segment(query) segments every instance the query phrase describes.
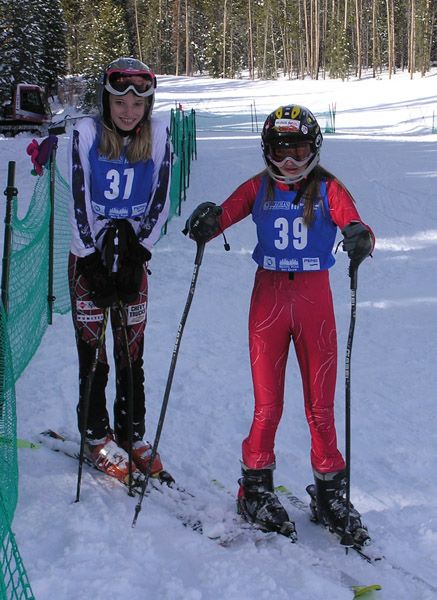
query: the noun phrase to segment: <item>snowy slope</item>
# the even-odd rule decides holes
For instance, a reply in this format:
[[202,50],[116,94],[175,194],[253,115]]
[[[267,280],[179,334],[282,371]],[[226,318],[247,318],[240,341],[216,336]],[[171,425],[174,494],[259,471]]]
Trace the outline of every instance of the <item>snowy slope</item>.
[[[149,319],[145,354],[149,440],[154,437],[176,333],[188,293],[196,247],[180,233],[186,218],[200,201],[222,202],[240,182],[262,169],[259,134],[251,130],[251,106],[256,108],[260,128],[266,114],[281,104],[294,102],[306,105],[321,117],[335,101],[337,134],[325,136],[321,162],[340,177],[355,196],[361,215],[374,229],[378,241],[374,257],[359,268],[357,321],[352,358],[352,499],[362,513],[376,544],[387,560],[371,566],[339,546],[327,533],[313,525],[304,513],[291,508],[300,538],[295,546],[279,536],[256,542],[249,536],[226,549],[181,525],[169,500],[154,492],[146,498],[135,529],[130,528],[135,502],[121,489],[95,472],[84,470],[81,503],[74,504],[77,464],[46,449],[20,451],[20,498],[13,526],[37,600],[105,600],[113,598],[167,600],[301,599],[308,598],[351,599],[350,582],[379,583],[384,588],[374,596],[386,600],[429,600],[437,598],[437,503],[436,456],[437,256],[437,135],[431,135],[432,111],[437,111],[436,70],[425,78],[411,81],[403,73],[390,80],[255,82],[159,77],[156,110],[165,118],[175,103],[197,110],[198,158],[192,165],[190,185],[182,216],[170,222],[168,235],[157,244],[151,265]],[[242,440],[250,427],[253,404],[247,344],[247,316],[255,265],[251,258],[255,235],[253,223],[248,219],[226,232],[232,250],[224,251],[222,238],[215,239],[206,250],[182,343],[160,447],[167,469],[196,496],[193,505],[202,514],[207,528],[232,519]],[[18,436],[33,440],[47,426],[76,434],[77,361],[70,315],[56,317],[35,357],[17,384]],[[300,378],[292,349],[289,361],[284,415],[278,432],[276,480],[305,500],[305,486],[311,482],[308,429],[304,417]],[[340,446],[344,447],[344,352],[350,317],[350,296],[346,257],[340,251],[331,274],[339,337],[339,368],[336,411]],[[22,135],[16,139],[0,139],[0,182],[6,183],[7,160],[16,160],[20,196],[30,197],[34,183],[25,149],[30,140]],[[59,167],[65,175],[67,136],[60,138]],[[115,392],[112,380],[108,392],[109,407]],[[218,478],[225,490],[211,483]]]

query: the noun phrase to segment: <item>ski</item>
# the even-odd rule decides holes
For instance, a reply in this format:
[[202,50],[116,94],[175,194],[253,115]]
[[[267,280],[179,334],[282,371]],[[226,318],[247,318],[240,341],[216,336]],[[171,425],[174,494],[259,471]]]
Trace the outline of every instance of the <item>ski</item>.
[[[156,475],[149,478],[150,487],[146,494],[151,490],[163,494],[168,490],[167,496],[179,507],[188,504],[195,496],[176,484],[173,478],[165,469]],[[79,442],[51,429],[39,433],[39,442],[46,447],[53,451],[61,453],[75,460],[79,460],[80,450],[80,446]],[[136,496],[141,492],[144,475],[139,472],[133,474],[131,486],[129,486],[128,478],[124,481],[109,476],[102,471],[90,460],[84,455],[84,464],[109,480],[115,485],[120,486],[129,492],[131,496]],[[200,533],[203,532],[202,522],[196,517],[186,514],[179,514],[178,512],[177,516],[184,526],[188,527]]]
[[373,596],[373,591],[378,591],[383,588],[378,584],[374,584],[367,586],[353,585],[352,590],[354,594],[353,600],[360,598],[365,598],[369,599],[372,594]]
[[[251,524],[244,521],[235,513],[228,515],[229,511],[225,511],[225,517],[218,522],[214,511],[209,520],[204,506],[196,506],[195,495],[176,484],[168,481],[161,481],[155,478],[149,478],[150,487],[146,494],[158,492],[162,494],[165,506],[180,522],[184,526],[224,547],[231,546],[240,542],[244,544],[250,542],[256,545],[267,543],[277,540],[282,536],[275,532],[266,532]],[[41,445],[78,461],[80,446],[79,442],[51,430],[40,433],[38,441]],[[359,548],[351,548],[369,563],[374,565],[384,559],[389,566],[418,584],[436,593],[437,588],[419,576],[398,564],[388,561],[382,556],[373,556]],[[291,505],[311,516],[309,504],[304,502],[284,486],[278,486],[275,490],[278,494],[283,496]],[[366,586],[360,586],[346,573],[339,571],[344,577],[350,589],[356,586],[354,598],[365,598],[380,588],[377,584]],[[128,489],[128,484],[107,475],[101,471],[92,463],[88,460],[87,465],[114,484]],[[215,488],[225,492],[228,496],[233,495],[215,478],[212,483]],[[141,477],[137,484],[133,486],[134,496],[141,491]]]
[[[437,587],[429,583],[427,580],[412,572],[408,569],[394,562],[381,553],[380,555],[370,554],[370,550],[365,552],[359,545],[351,548],[356,553],[367,562],[375,566],[382,562],[388,565],[392,569],[400,573],[409,579],[424,587],[435,594],[437,599]],[[311,511],[309,504],[304,502],[292,493],[289,489],[284,486],[278,486],[275,490],[279,495],[283,495],[290,503],[294,507],[309,514],[311,521],[312,519]],[[364,592],[360,592],[362,594],[354,597],[369,597],[364,595]],[[321,524],[316,522],[319,526]]]
[[[241,520],[237,514],[233,514],[231,518],[219,523],[206,521],[203,517],[199,519],[199,514],[202,509],[195,506],[195,495],[175,483],[174,479],[164,470],[156,477],[149,477],[149,487],[146,494],[158,492],[165,498],[166,505],[181,523],[185,527],[189,528],[224,547],[249,539],[256,545],[268,540],[270,536],[276,536],[276,534],[263,531],[255,528]],[[39,434],[38,442],[51,450],[62,454],[77,461],[80,453],[80,443],[67,435],[49,429]],[[104,473],[94,463],[84,456],[84,464],[115,485],[119,486],[129,491],[129,482],[119,480]],[[140,472],[134,478],[130,488],[132,496],[136,496],[141,492],[144,475]]]
[[[49,429],[40,433],[40,441],[54,451],[58,451],[74,459],[79,460],[79,453],[80,455],[79,444],[75,441],[53,430]],[[170,487],[175,483],[173,478],[167,471],[163,470],[156,475],[151,477],[160,483],[165,484]],[[144,477],[142,473],[137,472],[132,474],[132,491],[133,495],[137,494],[141,491],[141,487]],[[98,468],[85,454],[83,458],[85,464],[103,474],[106,474]],[[124,487],[129,489],[129,482],[127,477],[124,482],[111,476],[111,480],[116,481]],[[179,488],[175,486],[178,491],[186,491]]]

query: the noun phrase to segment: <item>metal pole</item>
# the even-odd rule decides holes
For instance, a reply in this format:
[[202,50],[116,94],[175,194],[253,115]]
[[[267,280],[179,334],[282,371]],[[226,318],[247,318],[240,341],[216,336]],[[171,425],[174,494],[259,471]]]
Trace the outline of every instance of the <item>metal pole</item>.
[[351,261],[349,266],[349,270],[351,295],[351,313],[349,330],[346,350],[345,367],[345,451],[346,473],[346,496],[347,518],[348,526],[341,540],[341,544],[347,547],[353,546],[353,539],[349,530],[350,497],[351,459],[351,358],[353,339],[356,320],[357,274],[358,276],[358,266]]
[[258,132],[258,123],[257,116],[256,105],[255,100],[253,100],[254,112],[254,116],[256,128],[256,132]]
[[9,307],[9,285],[10,259],[12,244],[12,227],[11,223],[12,219],[13,203],[14,198],[17,196],[18,192],[14,185],[15,181],[15,161],[10,161],[8,164],[8,178],[7,187],[4,193],[7,199],[6,204],[4,239],[4,246],[2,264],[1,296],[5,313],[7,316]]
[[132,524],[134,528],[141,509],[142,503],[147,487],[150,476],[150,471],[157,453],[158,446],[163,426],[167,408],[174,374],[183,332],[194,294],[199,270],[202,262],[205,245],[205,242],[197,243],[197,250],[195,260],[195,264],[192,276],[189,292],[184,310],[179,325],[177,333],[171,361],[163,400],[158,424],[153,445],[149,464],[146,470],[140,493],[138,502],[135,508],[135,512]]
[[100,334],[98,338],[92,363],[89,370],[83,395],[81,411],[80,433],[81,437],[78,469],[76,495],[75,503],[79,502],[80,496],[82,473],[82,469],[84,458],[85,441],[90,401],[91,390],[101,350],[104,344],[106,328],[109,315],[109,308],[104,308],[102,323]]
[[50,212],[49,233],[48,282],[48,324],[52,325],[53,317],[53,307],[55,299],[53,292],[53,280],[54,258],[54,230],[55,202],[55,183],[56,155],[57,143],[56,141],[52,147],[50,162]]
[[[130,354],[128,333],[127,330],[127,320],[125,312],[125,307],[121,301],[119,301],[117,309],[124,342],[127,368],[127,401],[128,423],[128,453],[129,475],[129,495],[133,497],[132,485],[133,457],[133,422],[134,400],[134,384],[133,377],[132,362]],[[121,374],[119,376],[121,382]]]

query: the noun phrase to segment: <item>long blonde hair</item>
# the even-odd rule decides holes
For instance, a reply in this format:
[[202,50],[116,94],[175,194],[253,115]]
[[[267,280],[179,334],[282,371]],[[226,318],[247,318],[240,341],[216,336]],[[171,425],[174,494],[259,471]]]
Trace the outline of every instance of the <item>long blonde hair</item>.
[[[140,161],[145,161],[151,158],[152,146],[152,128],[150,120],[146,119],[137,130],[136,129],[127,146],[126,157],[130,163],[134,163]],[[124,139],[117,131],[114,126],[110,127],[101,120],[101,133],[99,147],[99,152],[104,156],[112,160],[119,158],[122,152],[124,145]]]

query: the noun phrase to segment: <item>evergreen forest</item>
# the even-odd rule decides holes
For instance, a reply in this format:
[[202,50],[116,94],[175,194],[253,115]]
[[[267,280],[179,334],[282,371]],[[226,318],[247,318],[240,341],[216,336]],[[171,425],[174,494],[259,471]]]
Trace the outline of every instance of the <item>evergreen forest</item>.
[[95,81],[103,66],[118,56],[127,55],[139,58],[159,74],[186,75],[206,74],[219,78],[238,78],[245,74],[252,78],[273,79],[282,76],[292,79],[362,77],[364,73],[376,77],[383,71],[390,76],[398,70],[407,70],[411,77],[424,76],[431,66],[437,64],[437,0],[100,0],[96,3],[85,0],[0,0],[0,101],[10,100],[11,85],[21,81],[41,84],[49,94],[55,94],[60,81],[67,76],[84,76],[91,82]]

